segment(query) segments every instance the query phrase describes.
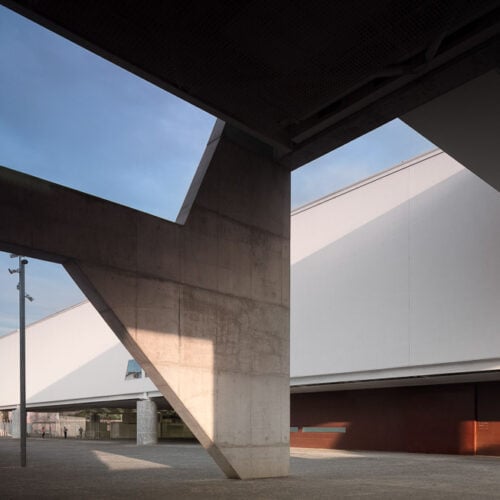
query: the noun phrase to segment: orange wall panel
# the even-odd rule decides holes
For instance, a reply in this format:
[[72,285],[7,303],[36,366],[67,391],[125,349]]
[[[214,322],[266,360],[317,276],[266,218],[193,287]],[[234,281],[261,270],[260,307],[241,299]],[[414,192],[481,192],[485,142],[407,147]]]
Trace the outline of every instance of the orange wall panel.
[[[291,446],[368,450],[463,454],[474,454],[475,436],[475,384],[450,384],[450,385],[407,387],[399,388],[291,394],[291,426],[298,427],[298,432],[291,432]],[[304,433],[302,427],[337,427],[343,424],[346,428],[346,433]]]

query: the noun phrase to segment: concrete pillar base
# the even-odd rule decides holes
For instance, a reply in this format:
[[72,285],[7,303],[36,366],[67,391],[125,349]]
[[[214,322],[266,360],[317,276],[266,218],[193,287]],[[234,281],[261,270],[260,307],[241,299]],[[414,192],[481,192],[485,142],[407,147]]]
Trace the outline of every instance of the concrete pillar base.
[[157,429],[158,425],[157,418],[157,406],[155,402],[151,400],[141,400],[137,402],[137,445],[141,446],[157,444],[158,439],[157,434]]
[[16,409],[11,412],[11,433],[12,437],[16,439],[20,439],[21,437],[21,424],[20,420],[21,416],[21,411],[19,405]]

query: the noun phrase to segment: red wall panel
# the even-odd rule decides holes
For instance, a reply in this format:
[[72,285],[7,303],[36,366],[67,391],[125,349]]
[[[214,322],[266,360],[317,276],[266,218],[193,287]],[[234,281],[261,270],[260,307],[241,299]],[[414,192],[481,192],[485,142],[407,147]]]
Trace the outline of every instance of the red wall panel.
[[476,453],[483,455],[500,455],[500,382],[477,384],[477,407],[476,442]]
[[[291,394],[291,426],[299,427],[299,432],[291,432],[291,446],[318,447],[345,449],[465,454],[473,454],[475,442],[475,384],[454,384],[450,385],[408,387],[398,388]],[[346,433],[307,433],[300,431],[304,426],[317,427],[346,427]]]

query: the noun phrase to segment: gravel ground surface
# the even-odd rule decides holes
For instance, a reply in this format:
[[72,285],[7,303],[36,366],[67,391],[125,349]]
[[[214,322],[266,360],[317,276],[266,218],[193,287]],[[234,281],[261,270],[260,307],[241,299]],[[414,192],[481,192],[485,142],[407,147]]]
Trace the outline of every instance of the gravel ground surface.
[[19,441],[0,437],[0,499],[34,498],[81,499],[195,499],[333,499],[337,498],[426,499],[500,498],[500,458],[368,452],[348,452],[325,450],[291,449],[291,475],[286,478],[242,481],[226,479],[201,447],[193,443],[168,442],[149,447],[138,447],[132,442],[89,441],[52,439],[28,439],[28,468],[19,467]]

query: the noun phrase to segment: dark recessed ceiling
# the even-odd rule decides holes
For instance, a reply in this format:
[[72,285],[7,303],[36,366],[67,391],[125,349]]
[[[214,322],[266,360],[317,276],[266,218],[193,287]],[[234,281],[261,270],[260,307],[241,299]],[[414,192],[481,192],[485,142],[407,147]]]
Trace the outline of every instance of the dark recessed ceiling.
[[500,53],[498,37],[500,22],[500,0],[404,0],[294,1],[290,0],[218,1],[184,0],[180,1],[86,0],[5,0],[5,5],[65,36],[273,145],[281,162],[291,168],[295,168],[451,89],[499,65]]

